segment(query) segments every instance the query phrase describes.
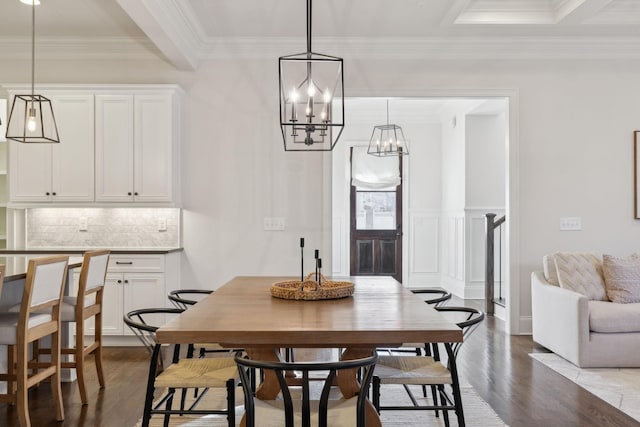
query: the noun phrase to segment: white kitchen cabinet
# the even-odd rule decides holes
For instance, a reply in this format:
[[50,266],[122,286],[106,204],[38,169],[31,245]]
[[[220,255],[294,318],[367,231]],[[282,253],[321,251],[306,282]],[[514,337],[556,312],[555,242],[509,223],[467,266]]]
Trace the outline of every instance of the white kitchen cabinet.
[[177,173],[174,169],[177,165],[176,137],[177,133],[176,117],[178,113],[175,92],[170,91],[163,93],[125,94],[99,94],[95,96],[96,109],[96,202],[175,202],[175,196]]
[[[165,307],[167,298],[167,292],[165,286],[165,255],[111,255],[108,268],[103,296],[103,325],[102,330],[104,336],[124,336],[133,334],[123,321],[123,316],[128,312],[135,309],[144,308]],[[88,336],[93,334],[93,321],[87,323]],[[164,319],[158,318],[158,324],[164,324]]]
[[61,143],[43,144],[32,144],[9,141],[9,198],[11,202],[90,202],[94,200],[94,187],[93,183],[94,169],[94,101],[92,94],[44,94],[51,99]]
[[[163,273],[108,273],[103,301],[103,335],[133,335],[132,331],[123,323],[123,316],[131,310],[142,308],[163,307],[167,298],[165,290],[164,277]],[[164,319],[158,319],[158,325],[165,324]]]

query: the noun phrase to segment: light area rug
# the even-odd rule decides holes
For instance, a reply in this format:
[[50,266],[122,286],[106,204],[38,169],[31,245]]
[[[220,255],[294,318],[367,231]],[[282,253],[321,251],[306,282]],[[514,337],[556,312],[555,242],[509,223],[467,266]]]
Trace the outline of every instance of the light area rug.
[[529,353],[531,357],[575,383],[581,387],[640,422],[640,369],[636,368],[580,368],[554,353]]
[[[466,425],[472,427],[505,427],[504,423],[487,403],[468,385],[463,385],[461,389]],[[381,418],[384,427],[437,427],[444,426],[442,415],[437,419],[432,411],[382,411]],[[226,417],[218,415],[198,416],[171,416],[169,427],[227,427]],[[382,389],[382,404],[411,404],[402,386],[388,385]],[[210,390],[199,406],[206,408],[218,408],[223,407],[225,400],[225,392],[217,390]],[[239,425],[244,409],[242,405],[242,391],[239,387],[236,394],[236,425]],[[152,427],[158,427],[163,425],[163,418],[159,416],[153,416],[150,425]],[[450,424],[453,427],[459,426],[454,412],[449,411]],[[421,394],[420,389],[416,389],[415,394],[418,398]],[[141,426],[140,420],[135,427]]]

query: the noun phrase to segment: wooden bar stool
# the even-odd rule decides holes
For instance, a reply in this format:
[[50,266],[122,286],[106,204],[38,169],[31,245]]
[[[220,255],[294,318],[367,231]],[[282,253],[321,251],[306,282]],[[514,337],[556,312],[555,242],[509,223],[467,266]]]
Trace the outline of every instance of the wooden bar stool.
[[[84,253],[77,294],[76,296],[64,296],[61,311],[61,322],[75,322],[76,326],[75,341],[75,346],[71,348],[61,348],[61,354],[68,355],[73,355],[73,360],[60,362],[62,368],[76,369],[78,383],[82,404],[88,404],[87,392],[84,377],[84,370],[85,358],[89,355],[94,355],[99,384],[102,389],[105,385],[102,360],[102,314],[103,292],[110,253],[110,250],[93,250]],[[94,317],[94,341],[85,347],[84,338],[86,331],[86,321]],[[39,359],[39,355],[50,354],[51,349],[41,348],[35,343],[34,348],[34,363],[29,365],[39,367],[42,363]]]
[[[0,400],[17,405],[19,423],[23,427],[31,427],[28,407],[28,389],[50,377],[56,419],[61,422],[64,418],[60,374],[60,317],[62,296],[67,275],[68,256],[52,256],[29,261],[23,294],[19,312],[8,312],[0,313],[0,344],[8,346],[8,373],[0,375],[0,381],[7,381],[7,394],[0,394]],[[51,360],[42,369],[29,375],[27,355],[29,344],[46,336],[51,336],[52,348]]]

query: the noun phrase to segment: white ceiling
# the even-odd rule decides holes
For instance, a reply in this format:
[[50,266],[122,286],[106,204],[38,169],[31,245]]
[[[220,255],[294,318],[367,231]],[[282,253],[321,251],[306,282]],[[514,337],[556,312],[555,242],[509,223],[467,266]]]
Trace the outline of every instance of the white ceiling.
[[[363,56],[391,58],[425,55],[438,58],[640,58],[640,0],[315,0],[313,7],[313,50],[343,56]],[[305,0],[43,0],[36,10],[38,45],[45,55],[73,54],[132,53],[164,55],[179,69],[195,69],[203,59],[225,56],[252,56],[272,57],[305,51]],[[16,0],[0,0],[0,53],[5,57],[22,52],[30,40],[30,8]]]

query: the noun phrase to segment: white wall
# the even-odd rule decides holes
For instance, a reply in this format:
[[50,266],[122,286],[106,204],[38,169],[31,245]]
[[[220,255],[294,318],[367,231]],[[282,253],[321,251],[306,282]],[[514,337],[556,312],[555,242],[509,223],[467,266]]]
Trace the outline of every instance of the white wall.
[[500,114],[483,114],[479,115],[471,114],[466,116],[465,143],[465,208],[503,208],[505,203],[505,166],[506,136],[505,113]]
[[[637,100],[640,96],[640,62],[622,60],[448,61],[425,58],[393,59],[393,67],[384,59],[359,59],[345,56],[345,89],[349,96],[413,95],[424,96],[482,90],[518,91],[517,151],[509,153],[516,179],[510,185],[515,188],[511,217],[516,223],[517,284],[520,294],[519,327],[526,330],[530,313],[530,271],[541,268],[541,256],[556,250],[596,250],[621,255],[637,251],[640,222],[633,219],[633,130],[640,129],[640,117]],[[63,58],[55,61],[43,59],[38,62],[37,79],[42,82],[113,83],[179,83],[186,89],[182,146],[182,189],[184,208],[184,258],[182,286],[215,288],[236,274],[297,273],[298,237],[305,235],[311,247],[320,244],[323,236],[320,192],[330,190],[322,187],[324,157],[313,154],[283,153],[277,121],[277,58],[254,60],[235,59],[210,61],[194,73],[176,72],[164,61],[111,58],[107,60]],[[0,82],[28,82],[29,60],[6,61],[0,69]],[[287,216],[286,232],[262,232],[263,216]],[[560,216],[582,216],[583,231],[559,232],[558,223]]]

